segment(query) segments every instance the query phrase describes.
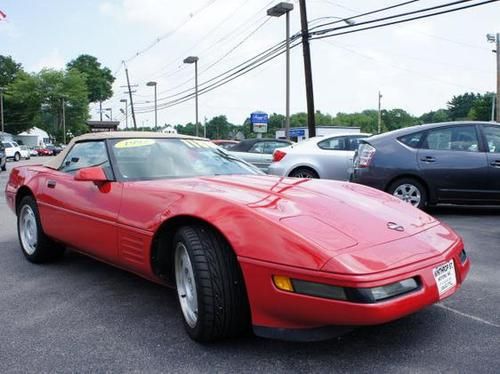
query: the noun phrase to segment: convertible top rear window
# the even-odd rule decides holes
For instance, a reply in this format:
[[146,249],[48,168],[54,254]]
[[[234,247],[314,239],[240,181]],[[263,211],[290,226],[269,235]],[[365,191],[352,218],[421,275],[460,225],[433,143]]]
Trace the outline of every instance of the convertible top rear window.
[[112,153],[114,157],[117,171],[123,179],[132,180],[142,180],[168,178],[176,178],[200,176],[238,174],[262,174],[256,168],[246,162],[232,156],[209,141],[201,140],[170,138],[137,138],[133,139],[116,139],[110,141]]

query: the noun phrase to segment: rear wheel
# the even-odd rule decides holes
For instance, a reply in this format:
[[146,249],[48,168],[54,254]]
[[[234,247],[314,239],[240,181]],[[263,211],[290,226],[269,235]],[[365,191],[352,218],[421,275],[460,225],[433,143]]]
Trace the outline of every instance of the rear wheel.
[[179,229],[174,238],[174,264],[177,292],[186,330],[192,339],[202,342],[236,336],[248,329],[249,325],[249,310],[245,288],[241,271],[235,255],[223,238],[212,230],[203,226],[184,226]]
[[296,169],[291,172],[289,176],[291,177],[302,178],[319,178],[319,175],[313,170],[309,168],[306,168],[302,167]]
[[20,202],[17,219],[18,234],[19,240],[23,253],[28,260],[34,263],[40,263],[60,257],[63,255],[65,248],[59,244],[53,241],[45,235],[41,226],[38,209],[35,199],[31,196],[25,196]]
[[418,181],[412,178],[402,178],[393,182],[388,188],[388,192],[398,198],[420,209],[424,209],[427,205],[428,201],[427,192],[424,186]]
[[0,167],[2,171],[6,171],[6,164],[7,162],[5,158],[3,165],[2,163],[1,165],[1,160],[0,158],[0,163],[1,167]]

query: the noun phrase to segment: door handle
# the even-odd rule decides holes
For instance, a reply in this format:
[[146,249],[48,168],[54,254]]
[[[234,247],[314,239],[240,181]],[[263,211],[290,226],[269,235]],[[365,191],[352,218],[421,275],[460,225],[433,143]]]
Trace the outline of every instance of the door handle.
[[500,167],[500,160],[494,160],[496,161],[492,161],[490,164],[491,166],[496,167]]
[[427,156],[423,158],[421,158],[421,161],[426,162],[430,162],[428,163],[434,162],[437,160],[433,157],[431,156]]
[[47,183],[48,188],[53,188],[51,189],[55,188],[56,184],[56,181],[52,180],[48,180]]

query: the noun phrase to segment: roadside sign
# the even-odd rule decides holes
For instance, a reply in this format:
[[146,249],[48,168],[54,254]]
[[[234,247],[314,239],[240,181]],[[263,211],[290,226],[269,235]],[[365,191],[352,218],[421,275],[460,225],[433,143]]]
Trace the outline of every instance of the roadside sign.
[[289,136],[292,137],[304,137],[305,135],[305,129],[297,128],[290,128],[289,131]]
[[268,114],[263,112],[252,112],[250,116],[250,121],[252,124],[252,131],[256,133],[265,133],[267,132],[268,120]]

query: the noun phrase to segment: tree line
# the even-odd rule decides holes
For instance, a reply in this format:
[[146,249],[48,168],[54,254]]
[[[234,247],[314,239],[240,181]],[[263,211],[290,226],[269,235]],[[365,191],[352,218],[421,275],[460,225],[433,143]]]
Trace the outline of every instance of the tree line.
[[[410,126],[428,123],[468,120],[481,121],[490,121],[494,95],[490,92],[484,94],[467,92],[460,95],[454,96],[449,100],[446,107],[425,113],[420,116],[415,116],[402,109],[381,110],[382,131],[384,132]],[[340,112],[335,115],[316,111],[316,125],[321,126],[337,126],[360,127],[362,132],[376,134],[378,127],[378,110],[368,109],[360,112],[350,113],[344,113]],[[213,139],[228,139],[243,135],[246,139],[257,136],[251,131],[250,119],[246,118],[241,125],[230,123],[225,115],[219,115],[206,122],[207,137]],[[273,113],[269,116],[268,133],[262,136],[274,137],[277,129],[284,128],[285,116],[277,113]],[[290,127],[307,127],[307,113],[300,112],[290,115]],[[184,125],[178,124],[173,126],[180,134],[195,135],[195,126],[193,122]]]
[[0,56],[0,86],[4,91],[4,111],[5,131],[10,133],[17,134],[35,126],[45,130],[59,141],[63,139],[63,104],[64,106],[66,131],[71,135],[75,136],[89,131],[85,123],[89,117],[89,103],[105,101],[112,96],[112,84],[115,79],[108,68],[102,66],[95,57],[88,55],[81,55],[68,63],[64,70],[44,69],[35,73],[26,72],[21,64],[17,62],[9,56]]

